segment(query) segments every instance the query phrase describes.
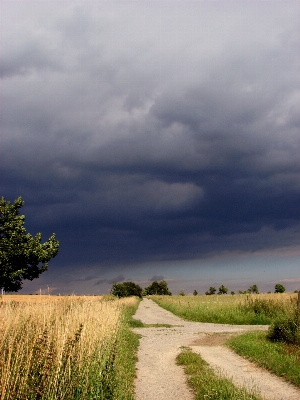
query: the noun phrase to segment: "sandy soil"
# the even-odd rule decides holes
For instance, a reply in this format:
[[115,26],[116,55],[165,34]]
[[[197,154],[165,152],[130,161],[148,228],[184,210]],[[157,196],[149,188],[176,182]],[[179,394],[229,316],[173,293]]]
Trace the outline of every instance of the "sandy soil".
[[193,400],[195,397],[186,384],[186,379],[182,368],[176,365],[176,357],[182,346],[189,346],[216,369],[226,376],[231,377],[237,386],[245,386],[253,388],[267,400],[300,400],[300,390],[281,379],[259,368],[236,354],[222,345],[226,337],[231,334],[248,330],[267,329],[267,326],[254,326],[218,324],[187,322],[160,307],[148,299],[143,299],[134,317],[146,324],[170,324],[175,326],[168,328],[135,328],[135,332],[141,335],[140,344],[138,354],[136,386],[136,400],[172,400],[176,399],[185,400]]

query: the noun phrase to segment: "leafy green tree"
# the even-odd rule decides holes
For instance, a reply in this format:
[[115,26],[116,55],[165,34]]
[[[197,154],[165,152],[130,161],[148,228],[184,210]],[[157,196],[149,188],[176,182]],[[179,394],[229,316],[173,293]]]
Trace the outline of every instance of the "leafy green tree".
[[41,243],[42,234],[38,233],[34,236],[26,232],[24,225],[25,216],[20,214],[19,210],[24,204],[22,198],[18,197],[12,204],[3,197],[0,200],[0,287],[8,292],[16,292],[21,289],[23,280],[32,280],[39,277],[41,273],[47,270],[49,261],[57,255],[59,248],[59,243],[54,233],[49,238],[45,243]]
[[178,294],[181,296],[185,296],[185,294],[184,290],[180,290]]
[[143,293],[145,296],[150,295],[172,295],[172,294],[169,290],[166,281],[163,280],[159,282],[155,281],[147,287],[144,289]]
[[198,294],[197,290],[194,290],[193,293],[194,296],[197,296]]
[[228,288],[223,285],[222,284],[219,288],[218,294],[222,295],[223,294],[227,294],[228,292]]
[[112,286],[111,290],[111,294],[115,296],[120,298],[125,297],[136,296],[142,298],[142,293],[143,291],[141,287],[133,282],[125,282],[121,283],[114,283]]
[[205,292],[206,295],[214,295],[216,292],[216,288],[214,287],[210,287],[208,291]]
[[259,294],[258,286],[255,284],[251,286],[250,286],[248,290],[248,293],[257,294]]
[[276,284],[275,287],[275,293],[284,293],[286,291],[285,287],[281,284]]

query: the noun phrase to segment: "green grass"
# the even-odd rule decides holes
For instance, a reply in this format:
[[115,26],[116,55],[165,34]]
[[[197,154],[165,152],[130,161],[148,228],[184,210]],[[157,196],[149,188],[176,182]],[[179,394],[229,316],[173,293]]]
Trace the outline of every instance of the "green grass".
[[113,396],[104,398],[113,399],[134,400],[134,382],[136,375],[135,365],[137,360],[137,351],[139,344],[139,335],[133,333],[130,328],[131,324],[132,316],[135,312],[139,303],[138,301],[136,306],[126,308],[124,311],[125,324],[121,327],[117,342],[116,351],[116,357],[114,361],[114,367],[113,376],[109,379],[113,378],[114,385]]
[[294,345],[300,347],[300,309],[295,307],[294,314],[291,313],[286,315],[283,318],[282,316],[276,319],[272,324],[269,329],[268,335],[268,339],[275,342],[283,342]]
[[197,400],[203,399],[224,400],[263,400],[259,396],[247,391],[243,388],[237,388],[230,379],[225,378],[215,373],[211,367],[199,355],[194,353],[188,348],[183,348],[182,352],[177,357],[177,363],[184,367],[185,372],[188,376],[188,383],[196,395]]
[[114,361],[114,371],[112,377],[114,381],[114,389],[112,397],[107,397],[108,399],[125,400],[134,400],[134,391],[135,389],[134,382],[136,375],[135,365],[137,360],[137,351],[139,344],[139,335],[133,333],[131,329],[133,321],[135,321],[132,317],[135,313],[141,300],[138,298],[134,305],[124,307],[123,313],[124,317],[123,323],[121,327],[117,342],[116,351],[116,357]]
[[233,350],[240,355],[254,362],[258,365],[272,372],[278,376],[282,376],[288,381],[300,387],[300,347],[290,345],[280,342],[273,342],[267,339],[267,332],[253,332],[253,331],[230,338],[226,343]]
[[296,302],[296,295],[282,294],[276,294],[260,295],[250,294],[248,295],[225,295],[203,296],[150,296],[156,303],[174,314],[186,320],[198,322],[244,325],[269,325],[280,315],[284,316],[291,313],[295,306]]
[[181,325],[162,324],[161,323],[153,324],[145,324],[140,320],[132,318],[129,322],[129,326],[133,328],[170,328],[174,327],[183,326]]

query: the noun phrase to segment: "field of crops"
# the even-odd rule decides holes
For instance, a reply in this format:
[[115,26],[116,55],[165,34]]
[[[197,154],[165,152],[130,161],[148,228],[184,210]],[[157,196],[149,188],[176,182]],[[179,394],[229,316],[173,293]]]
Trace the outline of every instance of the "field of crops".
[[276,318],[293,313],[297,302],[297,294],[280,293],[272,294],[245,294],[239,295],[185,296],[151,296],[151,299],[161,306],[182,318],[192,321],[203,322],[233,324],[252,324],[256,325],[263,324],[269,324]]
[[136,339],[129,330],[125,319],[126,311],[135,309],[138,301],[134,298],[114,300],[98,297],[77,297],[4,295],[0,302],[0,399],[5,400],[28,399],[133,399],[133,385]]

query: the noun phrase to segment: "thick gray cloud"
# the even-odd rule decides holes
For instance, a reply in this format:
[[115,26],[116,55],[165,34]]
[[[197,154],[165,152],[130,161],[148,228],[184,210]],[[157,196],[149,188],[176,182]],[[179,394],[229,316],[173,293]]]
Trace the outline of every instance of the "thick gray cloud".
[[[252,251],[299,243],[300,158],[300,83],[299,78],[300,50],[299,2],[223,2],[7,2],[2,4],[2,60],[0,69],[2,106],[1,191],[10,201],[22,194],[29,228],[50,234],[54,230],[61,241],[61,250],[56,265],[96,265],[100,274],[115,264],[127,268],[134,263],[199,257],[227,250]],[[98,279],[95,285],[107,282],[93,273],[82,280]]]

